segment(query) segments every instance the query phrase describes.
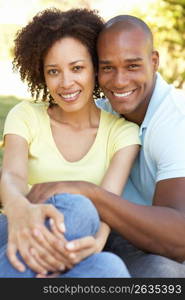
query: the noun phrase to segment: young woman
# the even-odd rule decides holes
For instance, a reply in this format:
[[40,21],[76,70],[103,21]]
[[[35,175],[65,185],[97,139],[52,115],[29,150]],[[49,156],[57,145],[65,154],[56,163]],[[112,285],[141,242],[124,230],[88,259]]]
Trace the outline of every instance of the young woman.
[[[92,11],[84,9],[76,9],[65,12],[54,9],[50,9],[36,15],[30,23],[19,32],[15,42],[15,52],[14,67],[19,70],[22,80],[26,80],[32,94],[38,100],[40,96],[42,101],[37,102],[24,101],[14,107],[9,113],[5,122],[4,135],[4,142],[5,146],[1,182],[1,195],[5,213],[8,220],[8,244],[1,245],[0,254],[0,277],[35,277],[37,273],[44,274],[50,272],[61,271],[55,276],[66,277],[129,277],[128,271],[122,262],[115,254],[100,252],[103,248],[110,230],[106,224],[100,222],[98,214],[90,200],[81,195],[63,194],[54,195],[43,204],[32,204],[27,200],[28,185],[50,181],[73,180],[84,180],[100,185],[113,193],[121,194],[123,188],[139,148],[138,127],[134,124],[97,108],[93,99],[100,96],[99,89],[96,79],[97,66],[96,45],[97,36],[103,25],[101,18]],[[84,253],[78,261],[70,251],[74,245],[68,241],[78,239],[84,244]],[[92,236],[96,242],[93,248],[87,240]]]

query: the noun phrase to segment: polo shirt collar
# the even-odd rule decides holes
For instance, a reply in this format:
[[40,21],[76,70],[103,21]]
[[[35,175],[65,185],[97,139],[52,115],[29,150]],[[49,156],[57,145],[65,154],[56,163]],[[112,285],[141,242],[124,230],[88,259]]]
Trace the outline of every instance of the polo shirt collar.
[[143,129],[146,129],[152,117],[157,110],[161,103],[165,98],[165,97],[171,89],[172,87],[172,85],[168,84],[162,77],[159,73],[156,73],[156,81],[154,89],[149,105],[144,119],[140,127],[140,130],[139,135],[141,136],[143,132]]

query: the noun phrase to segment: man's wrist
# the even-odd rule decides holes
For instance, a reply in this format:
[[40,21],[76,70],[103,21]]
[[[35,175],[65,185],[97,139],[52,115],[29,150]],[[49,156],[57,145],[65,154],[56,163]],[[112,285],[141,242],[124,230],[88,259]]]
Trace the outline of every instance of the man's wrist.
[[100,187],[92,183],[85,183],[85,187],[82,189],[85,193],[85,196],[90,199],[94,202],[94,204],[96,203],[98,199],[98,195],[101,189]]

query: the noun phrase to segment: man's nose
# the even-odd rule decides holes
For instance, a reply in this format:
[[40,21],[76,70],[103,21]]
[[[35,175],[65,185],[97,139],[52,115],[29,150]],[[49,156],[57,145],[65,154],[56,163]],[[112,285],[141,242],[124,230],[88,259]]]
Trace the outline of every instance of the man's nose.
[[117,71],[113,78],[113,81],[114,87],[119,89],[123,88],[129,84],[129,77],[127,73],[123,71]]

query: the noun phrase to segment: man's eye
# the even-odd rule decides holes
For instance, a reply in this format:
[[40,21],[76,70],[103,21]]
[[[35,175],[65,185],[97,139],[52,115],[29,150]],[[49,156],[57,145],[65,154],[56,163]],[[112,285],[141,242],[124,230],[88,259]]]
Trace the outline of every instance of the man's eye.
[[58,70],[54,69],[50,69],[49,71],[48,69],[48,74],[51,75],[57,75],[58,74]]
[[131,70],[137,69],[139,66],[138,64],[132,64],[128,66],[128,69]]
[[103,66],[101,69],[105,72],[110,72],[113,68],[110,66]]

